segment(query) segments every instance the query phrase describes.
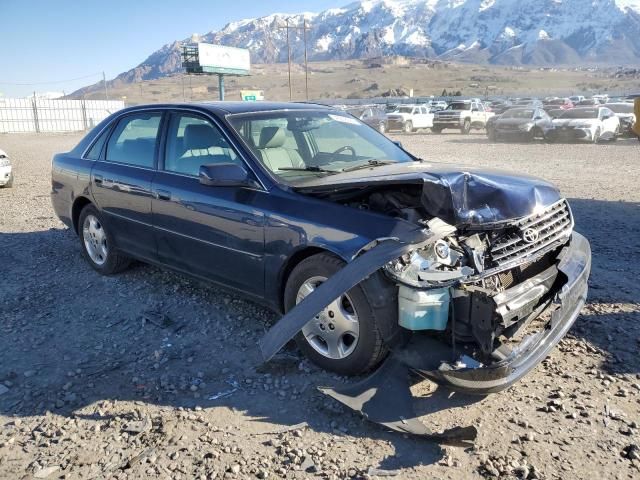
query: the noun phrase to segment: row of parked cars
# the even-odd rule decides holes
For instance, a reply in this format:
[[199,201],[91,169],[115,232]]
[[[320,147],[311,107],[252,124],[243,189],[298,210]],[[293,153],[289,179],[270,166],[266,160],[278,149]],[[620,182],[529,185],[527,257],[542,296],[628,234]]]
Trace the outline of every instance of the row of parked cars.
[[388,131],[400,131],[406,133],[412,133],[422,130],[429,129],[434,133],[440,133],[446,129],[455,129],[467,134],[473,129],[484,129],[488,121],[494,114],[485,102],[477,99],[450,102],[438,101],[413,105],[409,104],[381,106],[377,105],[371,105],[362,107],[342,107],[347,111],[364,122],[384,133]]
[[[543,139],[551,142],[580,140],[596,143],[603,141],[614,141],[623,136],[640,138],[640,128],[636,122],[640,114],[640,100],[636,100],[636,104],[629,100],[621,99],[614,101],[598,96],[588,100],[581,97],[562,99],[529,100],[527,104],[510,106],[489,120],[486,126],[487,135],[491,141],[508,140],[528,140]],[[502,107],[496,106],[498,110]]]
[[466,135],[473,129],[484,129],[492,141],[512,139],[525,140],[541,139],[551,141],[587,140],[595,143],[606,140],[614,141],[620,136],[640,136],[633,128],[639,115],[631,99],[610,99],[602,94],[588,99],[582,96],[564,98],[550,97],[543,100],[533,98],[503,99],[489,102],[476,99],[453,101],[448,104],[442,101],[419,104],[388,105],[384,107],[379,105],[343,108],[381,132],[396,131],[411,133],[428,129],[435,135],[445,130],[457,130]]

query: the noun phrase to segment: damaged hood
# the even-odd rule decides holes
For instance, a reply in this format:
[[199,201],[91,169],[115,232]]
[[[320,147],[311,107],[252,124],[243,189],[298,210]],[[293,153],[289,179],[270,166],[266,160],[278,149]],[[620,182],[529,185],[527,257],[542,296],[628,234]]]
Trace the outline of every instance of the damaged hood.
[[478,169],[442,164],[431,164],[427,162],[408,162],[374,167],[306,180],[293,187],[301,193],[319,194],[366,188],[408,184],[422,184],[422,205],[430,216],[439,218],[458,227],[471,226],[484,226],[512,221],[535,213],[561,199],[558,189],[551,184],[539,178],[494,170]]

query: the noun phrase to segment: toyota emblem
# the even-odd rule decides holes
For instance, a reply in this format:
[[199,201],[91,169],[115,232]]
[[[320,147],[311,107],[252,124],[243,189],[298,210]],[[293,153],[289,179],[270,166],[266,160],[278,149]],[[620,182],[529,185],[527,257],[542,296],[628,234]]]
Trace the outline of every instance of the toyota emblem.
[[539,232],[536,230],[532,228],[528,228],[522,232],[522,238],[526,243],[531,244],[535,242],[539,239]]

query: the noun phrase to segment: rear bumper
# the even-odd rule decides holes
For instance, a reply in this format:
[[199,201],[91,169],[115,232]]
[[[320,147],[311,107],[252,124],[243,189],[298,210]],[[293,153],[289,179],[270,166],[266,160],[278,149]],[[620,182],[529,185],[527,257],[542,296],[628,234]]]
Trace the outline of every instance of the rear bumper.
[[577,318],[586,301],[591,263],[591,251],[589,243],[582,235],[574,232],[571,241],[560,253],[557,268],[568,280],[557,293],[553,302],[543,313],[551,311],[551,318],[543,330],[538,333],[525,337],[506,359],[490,365],[456,369],[444,367],[434,371],[419,371],[424,375],[455,390],[475,394],[488,394],[503,390],[514,384],[541,362],[566,334]]

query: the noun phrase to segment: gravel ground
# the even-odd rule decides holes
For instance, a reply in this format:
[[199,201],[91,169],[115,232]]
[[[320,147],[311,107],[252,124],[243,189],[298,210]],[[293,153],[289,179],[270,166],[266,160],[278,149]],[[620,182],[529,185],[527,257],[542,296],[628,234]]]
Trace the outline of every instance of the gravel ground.
[[438,430],[458,425],[476,425],[480,433],[474,448],[438,445],[388,432],[367,422],[316,391],[315,386],[346,381],[321,371],[289,349],[259,371],[252,367],[247,354],[275,315],[258,306],[227,293],[142,264],[116,277],[100,277],[81,259],[78,239],[54,217],[49,200],[51,154],[71,148],[81,138],[76,135],[0,135],[0,146],[12,157],[16,174],[15,188],[0,190],[0,248],[3,272],[0,278],[0,478],[366,478],[384,474],[402,478],[640,478],[640,308],[638,293],[640,246],[640,143],[626,139],[609,145],[489,144],[482,135],[399,135],[406,148],[429,160],[476,166],[492,166],[541,176],[557,184],[571,201],[578,227],[592,242],[594,264],[589,302],[571,333],[537,369],[510,390],[484,398],[453,395],[424,381],[412,387],[424,422]]

